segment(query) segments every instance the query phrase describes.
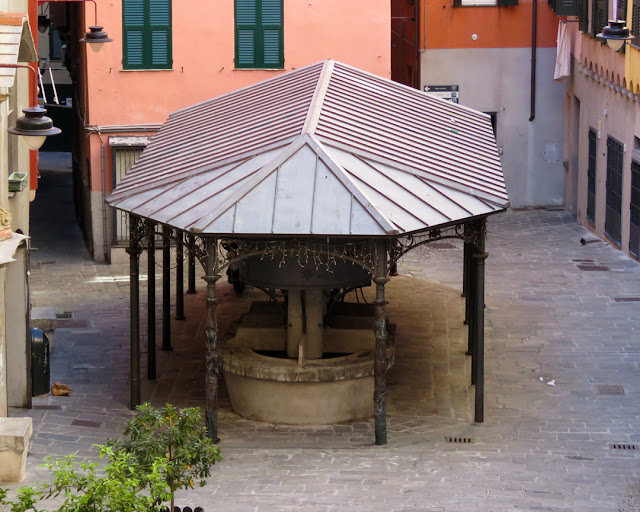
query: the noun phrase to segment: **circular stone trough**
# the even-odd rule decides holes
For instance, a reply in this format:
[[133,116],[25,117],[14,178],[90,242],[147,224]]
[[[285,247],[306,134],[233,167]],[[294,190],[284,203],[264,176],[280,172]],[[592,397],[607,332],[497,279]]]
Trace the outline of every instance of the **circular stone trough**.
[[[277,314],[264,315],[265,306],[272,303],[254,303],[252,310],[244,318],[234,337],[220,348],[221,365],[227,385],[232,408],[238,414],[249,419],[278,424],[328,424],[354,420],[364,420],[373,416],[374,366],[375,334],[371,328],[343,328],[347,326],[363,324],[363,317],[356,314],[333,316],[333,322],[342,328],[324,327],[323,338],[325,358],[304,361],[302,365],[295,359],[265,355],[271,353],[287,353],[287,332]],[[395,352],[393,326],[389,326],[387,354],[389,368],[393,364]],[[355,307],[368,305],[346,304],[340,309],[352,313]]]

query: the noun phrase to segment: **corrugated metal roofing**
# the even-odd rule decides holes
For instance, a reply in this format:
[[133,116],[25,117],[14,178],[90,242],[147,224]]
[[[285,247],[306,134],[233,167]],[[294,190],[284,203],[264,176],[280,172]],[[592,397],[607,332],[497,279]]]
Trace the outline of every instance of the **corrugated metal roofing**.
[[108,200],[111,206],[184,230],[210,234],[341,235],[373,236],[413,232],[503,210],[509,204],[490,119],[487,115],[436,98],[329,59],[173,113]]
[[[7,64],[15,64],[19,62],[32,62],[37,61],[37,56],[26,14],[4,13],[0,12],[0,63]],[[12,68],[0,68],[0,88],[9,88],[13,86],[16,69]]]

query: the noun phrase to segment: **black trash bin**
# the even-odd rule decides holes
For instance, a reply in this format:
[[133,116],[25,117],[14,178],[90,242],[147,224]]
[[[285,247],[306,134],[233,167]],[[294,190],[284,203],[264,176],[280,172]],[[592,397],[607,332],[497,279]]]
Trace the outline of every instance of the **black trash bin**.
[[50,385],[50,370],[49,347],[49,340],[41,329],[32,327],[31,332],[32,336],[31,345],[31,366],[32,388],[32,396],[44,395],[49,393]]

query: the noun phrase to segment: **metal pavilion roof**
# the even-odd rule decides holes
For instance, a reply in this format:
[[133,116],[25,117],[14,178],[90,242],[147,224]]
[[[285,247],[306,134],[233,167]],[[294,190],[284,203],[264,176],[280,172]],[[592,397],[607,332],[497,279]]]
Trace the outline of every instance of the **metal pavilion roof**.
[[172,113],[133,167],[107,201],[112,206],[186,231],[226,235],[397,235],[426,229],[500,211],[508,206],[508,198],[489,116],[328,59]]

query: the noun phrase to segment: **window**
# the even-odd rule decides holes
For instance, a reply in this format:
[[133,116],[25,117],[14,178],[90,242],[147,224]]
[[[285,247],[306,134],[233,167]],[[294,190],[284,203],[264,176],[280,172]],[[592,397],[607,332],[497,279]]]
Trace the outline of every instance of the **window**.
[[595,225],[596,188],[596,169],[597,133],[592,129],[590,128],[588,138],[588,158],[587,181],[587,208],[586,215],[587,219],[590,223]]
[[583,0],[548,0],[549,4],[556,15],[571,16],[578,16]]
[[284,67],[283,36],[283,0],[235,0],[235,68],[276,68],[280,69]]
[[171,0],[123,0],[123,69],[171,69],[172,65],[171,5]]
[[640,259],[640,164],[634,161],[631,167],[631,192],[630,215],[630,233],[629,252]]
[[608,136],[607,145],[607,164],[606,197],[605,234],[615,243],[619,246],[621,242],[621,219],[622,197],[622,174],[623,152],[622,144]]
[[518,0],[453,0],[453,7],[463,7],[467,6],[469,7],[492,6],[514,6],[518,5]]
[[62,53],[62,47],[63,43],[60,37],[60,35],[57,27],[53,25],[49,25],[49,61],[61,61]]

